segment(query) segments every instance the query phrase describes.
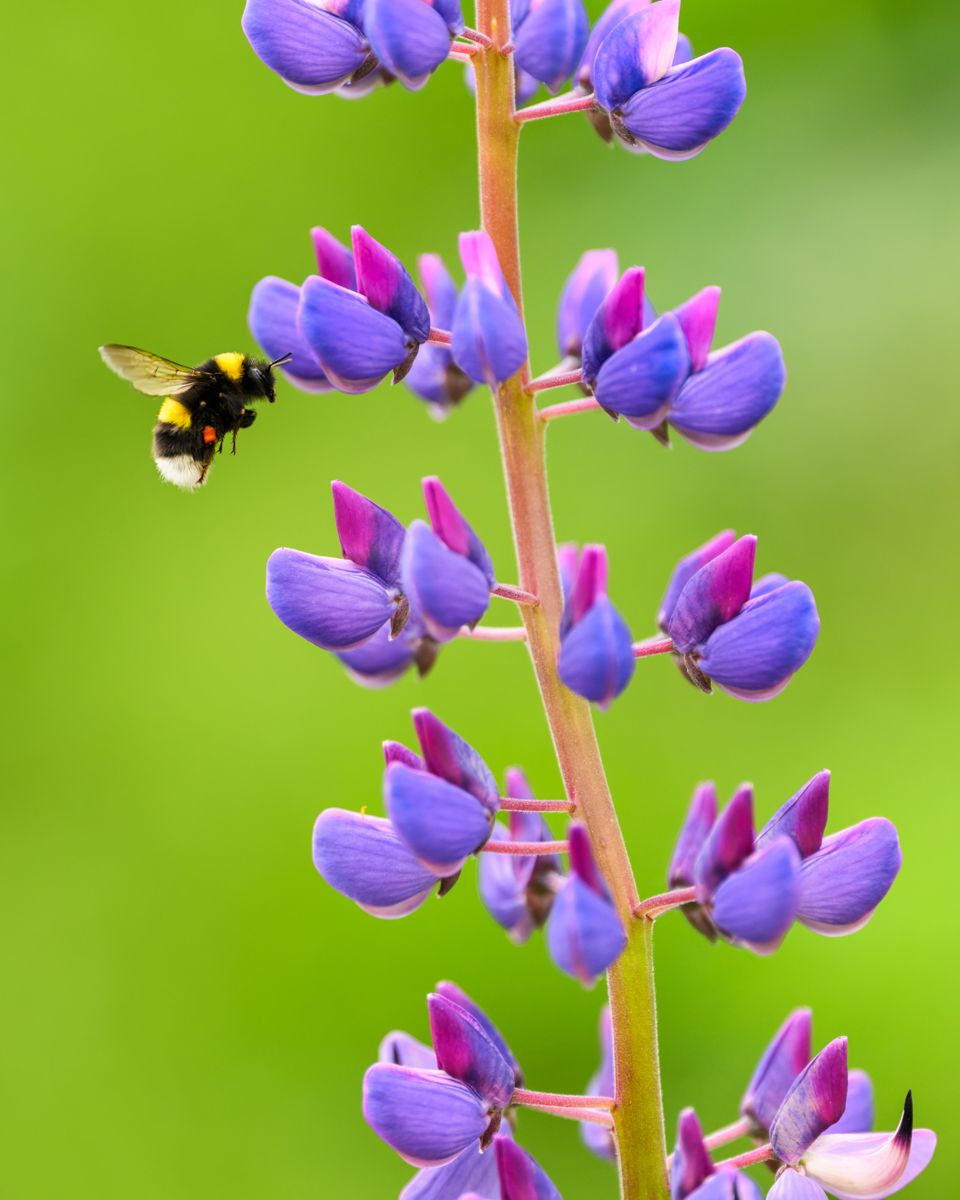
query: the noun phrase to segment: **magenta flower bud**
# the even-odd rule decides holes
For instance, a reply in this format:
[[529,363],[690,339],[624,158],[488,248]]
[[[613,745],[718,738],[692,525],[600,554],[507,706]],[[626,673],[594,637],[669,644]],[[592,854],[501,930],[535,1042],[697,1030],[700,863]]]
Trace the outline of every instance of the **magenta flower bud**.
[[435,990],[437,994],[466,1012],[483,1030],[502,1056],[512,1067],[517,1088],[522,1085],[523,1073],[514,1055],[501,1033],[484,1011],[465,993],[453,983],[445,981],[438,983]]
[[440,881],[440,877],[418,861],[387,820],[338,809],[327,809],[317,818],[313,835],[313,859],[315,867],[328,884],[374,916],[390,919],[406,916],[422,904]]
[[794,1081],[776,1114],[770,1128],[770,1141],[778,1159],[787,1165],[796,1165],[819,1136],[842,1117],[846,1104],[848,1074],[846,1038],[838,1038],[829,1044],[808,1064]]
[[661,158],[679,160],[695,156],[732,122],[744,99],[746,90],[741,58],[733,50],[723,49],[673,67],[674,60],[686,57],[686,47],[678,54],[679,0],[660,0],[617,23],[601,41],[590,69],[598,105],[608,114],[613,131],[628,148],[645,150]]
[[780,836],[791,836],[803,858],[807,858],[820,850],[828,817],[830,772],[825,770],[817,773],[775,813],[757,836],[758,848]]
[[412,717],[427,771],[472,795],[494,816],[499,809],[499,790],[494,777],[477,751],[426,708],[413,710]]
[[557,341],[561,355],[580,357],[584,337],[595,314],[617,282],[618,272],[618,259],[615,249],[585,251],[564,286],[557,314]]
[[757,540],[752,534],[741,538],[730,547],[705,564],[688,582],[679,596],[669,622],[669,633],[678,652],[685,655],[707,639],[718,626],[729,621],[739,613],[750,597]]
[[561,1195],[532,1156],[507,1137],[499,1134],[494,1140],[494,1147],[500,1184],[501,1200],[562,1200]]
[[518,309],[501,270],[492,241],[487,233],[479,231],[460,234],[460,252],[467,279],[457,303],[452,332],[452,350],[454,361],[473,380],[494,388],[521,368],[527,356],[527,338]]
[[548,949],[556,965],[566,973],[578,979],[586,986],[591,986],[602,973],[618,959],[626,944],[626,935],[605,883],[595,863],[585,827],[578,823],[571,823],[569,829],[571,874],[556,897],[547,927]]
[[748,858],[754,849],[753,790],[748,783],[739,788],[713,825],[694,864],[694,879],[697,889],[697,898],[702,903],[708,900],[718,886]]
[[375,55],[386,71],[412,90],[422,87],[432,73],[448,56],[453,36],[462,31],[464,24],[458,0],[365,0],[364,15],[364,28]]
[[513,37],[517,67],[526,74],[543,83],[553,92],[558,91],[571,76],[580,61],[589,33],[589,22],[582,0],[524,0],[519,17],[514,17]]
[[247,0],[241,22],[244,33],[258,57],[295,90],[319,95],[334,90],[362,72],[368,61],[370,48],[361,28],[362,0]]
[[678,599],[687,583],[701,568],[732,546],[736,540],[736,535],[733,530],[725,530],[681,560],[676,567],[665,595],[657,619],[659,628],[666,633]]
[[812,1011],[805,1007],[792,1013],[779,1030],[761,1058],[741,1102],[740,1111],[753,1122],[759,1135],[768,1131],[793,1082],[810,1062],[812,1055]]
[[595,383],[600,370],[610,357],[632,341],[644,328],[644,300],[645,272],[643,267],[631,267],[609,288],[594,312],[582,335],[582,349],[584,382],[592,387]]
[[565,685],[579,695],[605,708],[625,689],[633,675],[635,664],[630,630],[606,594],[608,563],[605,547],[597,545],[584,547],[577,569],[577,574],[565,606],[561,627],[561,645],[558,663],[558,672]]
[[311,238],[317,263],[317,275],[339,286],[357,291],[357,277],[353,253],[323,227],[317,226],[310,230]]
[[[455,363],[450,349],[446,346],[427,344],[422,346],[404,381],[411,390],[425,401],[431,414],[438,419],[445,417],[450,409],[458,405],[473,386],[472,381]],[[420,276],[423,284],[432,326],[444,330],[452,328],[458,293],[452,278],[440,256],[430,254],[421,256],[418,262]]]
[[502,1110],[511,1102],[515,1086],[514,1069],[474,1017],[454,1002],[439,994],[432,994],[427,998],[432,1041],[439,1069],[470,1086],[493,1107]]
[[678,1121],[677,1137],[670,1174],[670,1184],[671,1200],[687,1200],[715,1170],[713,1162],[704,1141],[702,1126],[693,1107],[681,1111]]
[[668,883],[671,889],[693,885],[696,861],[717,819],[717,794],[714,782],[706,782],[698,785],[693,794],[689,810],[675,847],[668,874]]

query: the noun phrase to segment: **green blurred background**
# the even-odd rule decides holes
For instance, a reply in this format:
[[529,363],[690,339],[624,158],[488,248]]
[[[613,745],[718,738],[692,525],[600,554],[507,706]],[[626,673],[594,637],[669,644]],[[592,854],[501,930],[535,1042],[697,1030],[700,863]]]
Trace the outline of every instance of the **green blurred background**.
[[[3,863],[4,1194],[20,1197],[393,1197],[409,1173],[359,1117],[360,1076],[389,1028],[426,1034],[424,995],[439,977],[453,978],[491,1010],[538,1088],[578,1090],[594,1069],[601,991],[585,992],[550,967],[542,939],[515,949],[480,909],[471,869],[452,896],[399,923],[377,923],[323,886],[309,862],[310,824],[323,805],[379,807],[380,739],[410,737],[409,708],[427,703],[473,742],[496,770],[521,761],[541,796],[556,795],[559,783],[526,657],[519,646],[452,645],[430,678],[370,694],[278,624],[263,599],[264,560],[277,544],[334,552],[328,480],[339,476],[409,519],[419,514],[418,477],[439,472],[487,542],[504,580],[515,575],[489,402],[479,391],[447,424],[435,425],[404,388],[361,397],[282,395],[197,496],[160,484],[148,455],[155,404],[108,375],[95,354],[100,341],[131,341],[188,362],[251,344],[244,317],[251,284],[268,272],[300,280],[311,268],[308,226],[320,222],[342,238],[359,221],[409,262],[426,249],[454,258],[456,232],[477,224],[471,101],[453,65],[417,96],[393,88],[358,104],[297,96],[257,63],[239,31],[239,1],[74,4],[21,5],[7,20],[4,328],[6,333],[3,596],[7,686]],[[702,941],[677,917],[658,931],[658,974],[667,1121],[692,1102],[710,1127],[730,1120],[756,1057],[790,1007],[814,1005],[817,1043],[849,1032],[852,1062],[874,1073],[883,1128],[913,1086],[919,1122],[939,1126],[944,1145],[913,1197],[944,1197],[957,1173],[955,851],[957,445],[960,420],[949,361],[956,341],[957,9],[951,4],[686,2],[682,26],[700,51],[730,43],[745,55],[751,95],[735,126],[695,162],[677,166],[606,149],[578,116],[529,128],[521,152],[526,294],[536,369],[551,366],[554,297],[582,249],[611,244],[647,269],[653,301],[670,306],[707,282],[723,284],[720,342],[764,326],[782,338],[791,376],[784,402],[742,450],[712,457],[679,444],[672,453],[598,416],[562,423],[549,436],[556,523],[561,537],[609,543],[614,600],[644,636],[674,560],[726,524],[760,534],[760,569],[788,571],[814,586],[824,624],[815,657],[780,700],[757,706],[696,694],[663,659],[649,662],[598,728],[642,890],[657,892],[691,786],[714,776],[724,793],[752,778],[763,817],[822,765],[834,769],[832,829],[881,812],[899,823],[907,867],[874,922],[855,938],[833,942],[797,929],[772,961]],[[521,1133],[570,1200],[614,1195],[613,1174],[582,1151],[575,1127],[529,1115]]]

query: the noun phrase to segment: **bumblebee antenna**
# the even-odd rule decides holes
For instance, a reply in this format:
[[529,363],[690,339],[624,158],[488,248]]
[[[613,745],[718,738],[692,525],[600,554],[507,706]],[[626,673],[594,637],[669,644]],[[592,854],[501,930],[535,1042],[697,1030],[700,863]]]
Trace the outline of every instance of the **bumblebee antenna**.
[[278,366],[282,366],[292,360],[293,356],[293,352],[288,352],[273,360],[268,364],[270,368]]

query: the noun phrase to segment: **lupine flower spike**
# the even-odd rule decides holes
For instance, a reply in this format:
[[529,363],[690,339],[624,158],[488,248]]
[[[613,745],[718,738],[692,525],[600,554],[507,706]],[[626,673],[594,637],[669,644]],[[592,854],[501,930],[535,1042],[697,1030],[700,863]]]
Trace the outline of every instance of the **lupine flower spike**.
[[680,561],[672,577],[659,613],[660,628],[672,639],[680,670],[700,689],[709,692],[714,682],[728,693],[746,700],[768,700],[779,693],[811,655],[819,632],[819,617],[811,589],[805,584],[772,574],[753,581],[756,538],[751,535],[736,540],[732,531],[725,531]]

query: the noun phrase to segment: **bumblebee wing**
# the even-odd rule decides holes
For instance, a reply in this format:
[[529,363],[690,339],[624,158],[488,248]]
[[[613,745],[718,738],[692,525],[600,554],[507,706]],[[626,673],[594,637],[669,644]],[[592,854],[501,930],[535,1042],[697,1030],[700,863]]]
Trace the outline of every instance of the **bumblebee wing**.
[[100,347],[100,354],[106,365],[144,394],[152,396],[170,396],[184,391],[199,379],[204,378],[205,373],[140,349],[123,345],[109,344]]

